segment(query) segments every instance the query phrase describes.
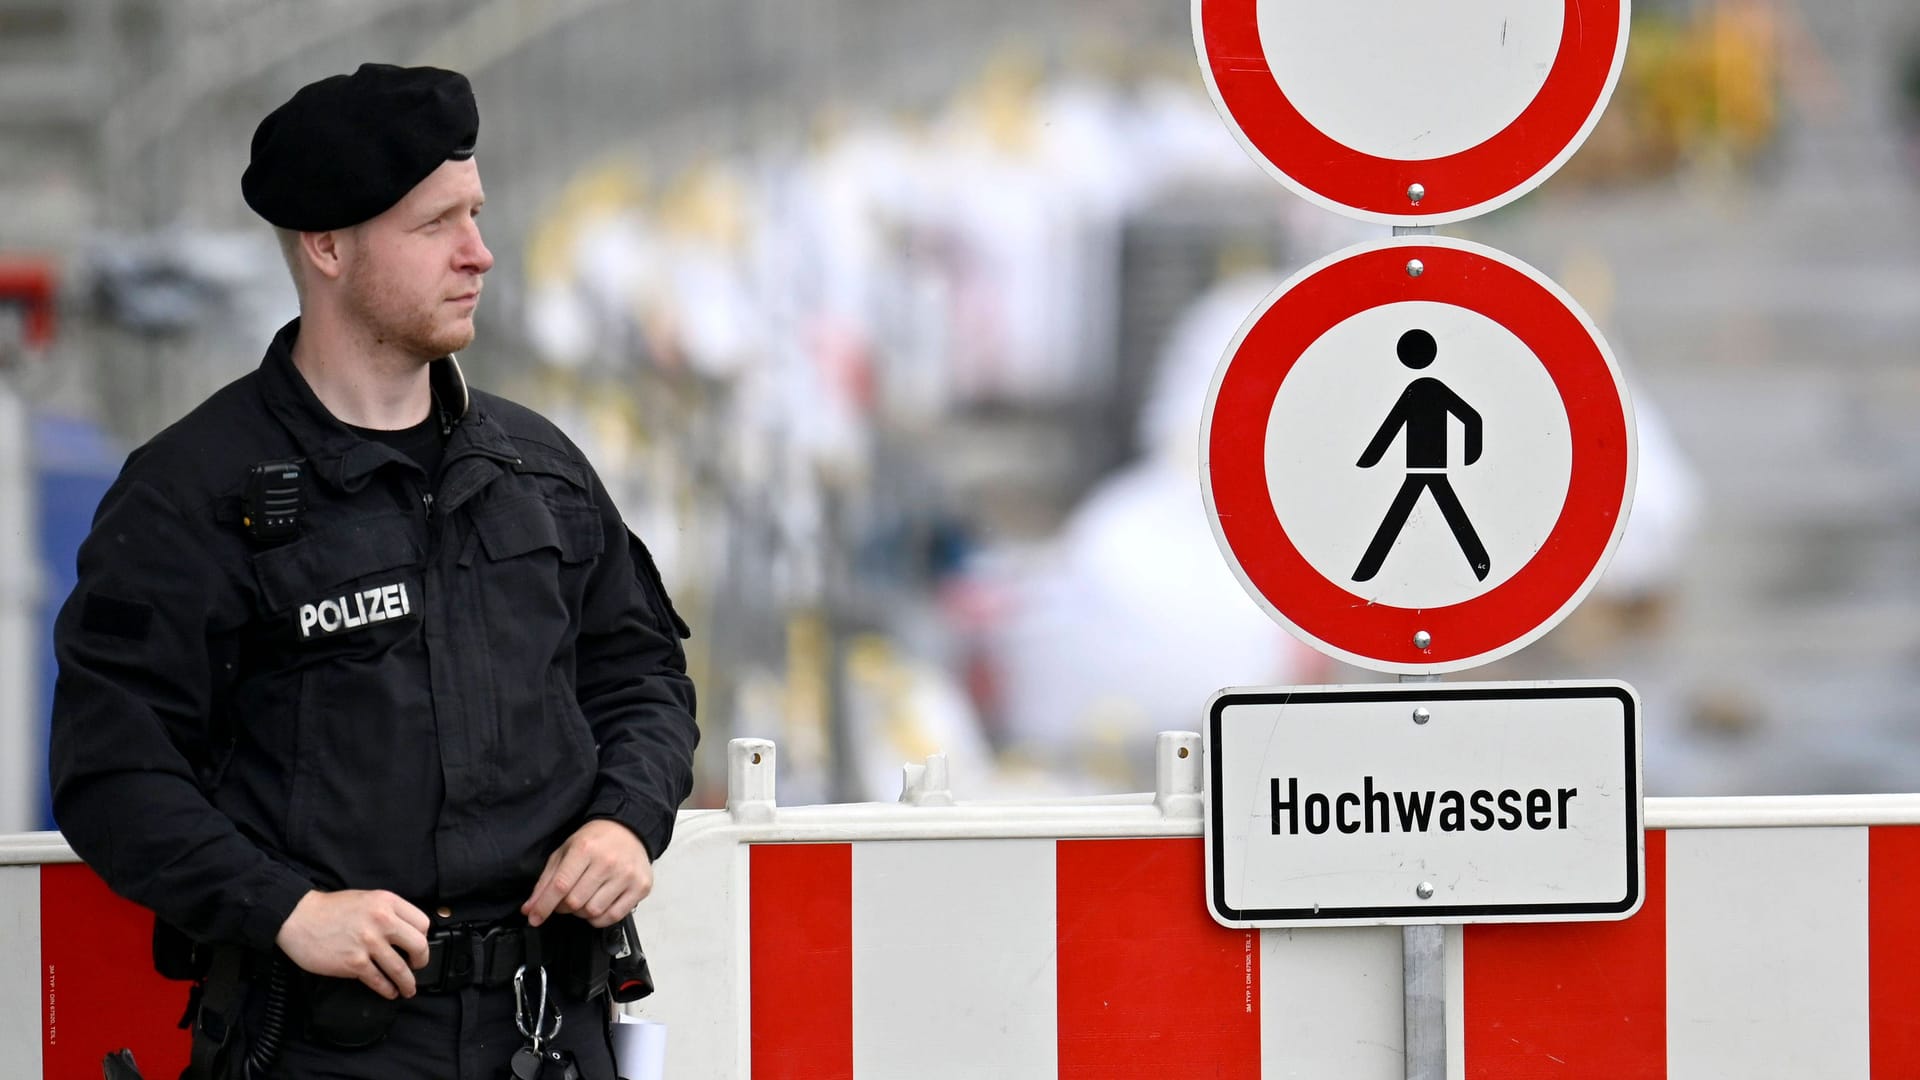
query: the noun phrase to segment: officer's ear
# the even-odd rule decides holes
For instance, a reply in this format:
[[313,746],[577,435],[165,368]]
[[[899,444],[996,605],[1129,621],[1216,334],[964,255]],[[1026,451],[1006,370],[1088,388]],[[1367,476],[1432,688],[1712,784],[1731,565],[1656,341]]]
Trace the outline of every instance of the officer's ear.
[[347,261],[346,245],[349,241],[345,235],[350,230],[330,230],[321,232],[304,232],[299,234],[299,249],[303,260],[313,272],[328,280],[337,280],[342,274]]

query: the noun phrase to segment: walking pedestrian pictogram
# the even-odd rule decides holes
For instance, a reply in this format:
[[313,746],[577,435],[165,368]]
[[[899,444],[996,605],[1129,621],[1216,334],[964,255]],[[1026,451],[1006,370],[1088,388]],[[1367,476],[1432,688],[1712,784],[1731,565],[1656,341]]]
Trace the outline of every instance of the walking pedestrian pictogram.
[[[1490,569],[1490,557],[1446,476],[1449,417],[1457,417],[1464,427],[1464,464],[1471,467],[1482,455],[1482,421],[1479,413],[1439,379],[1424,376],[1408,385],[1356,464],[1362,469],[1378,465],[1401,430],[1405,429],[1407,476],[1352,576],[1355,581],[1369,581],[1378,573],[1412,513],[1422,491],[1430,491],[1477,579],[1485,581]],[[1434,363],[1438,344],[1428,331],[1415,328],[1403,333],[1395,348],[1402,365],[1419,371]]]
[[1544,634],[1588,593],[1620,537],[1634,485],[1632,411],[1617,368],[1592,321],[1545,275],[1503,253],[1466,241],[1424,235],[1354,246],[1301,270],[1248,316],[1215,373],[1202,433],[1202,479],[1210,525],[1237,578],[1267,613],[1317,649],[1344,662],[1407,675],[1456,671],[1502,657]]

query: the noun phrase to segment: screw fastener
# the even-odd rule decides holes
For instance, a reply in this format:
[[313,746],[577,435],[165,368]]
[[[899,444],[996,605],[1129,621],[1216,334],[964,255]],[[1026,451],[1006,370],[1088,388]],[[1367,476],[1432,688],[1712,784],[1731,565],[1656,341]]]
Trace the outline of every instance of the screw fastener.
[[1423,650],[1428,649],[1431,645],[1431,635],[1426,630],[1418,630],[1413,636],[1413,643],[1416,648]]
[[1424,265],[1421,259],[1411,259],[1406,265],[1406,272],[1409,277],[1418,278],[1424,273]]
[[1416,895],[1422,900],[1427,900],[1432,898],[1435,893],[1435,888],[1431,882],[1421,882],[1416,889]]
[[1428,723],[1431,718],[1430,711],[1423,707],[1417,707],[1412,714],[1413,722],[1417,725],[1424,725]]
[[1423,184],[1417,183],[1412,183],[1407,190],[1407,195],[1410,202],[1417,204],[1424,198],[1426,191]]

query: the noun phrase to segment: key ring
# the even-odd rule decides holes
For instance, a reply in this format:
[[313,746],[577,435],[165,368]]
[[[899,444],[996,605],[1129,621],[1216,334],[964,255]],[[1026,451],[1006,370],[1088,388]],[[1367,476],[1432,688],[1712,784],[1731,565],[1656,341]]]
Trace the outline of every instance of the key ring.
[[545,1042],[559,1035],[563,1021],[558,1002],[554,1003],[552,1032],[546,1031],[548,992],[548,977],[543,965],[537,968],[540,979],[540,992],[538,1008],[531,1022],[532,1030],[529,1029],[524,982],[527,968],[524,963],[517,968],[514,978],[516,1009],[516,1026],[520,1034],[531,1041],[533,1049],[537,1052],[541,1050]]

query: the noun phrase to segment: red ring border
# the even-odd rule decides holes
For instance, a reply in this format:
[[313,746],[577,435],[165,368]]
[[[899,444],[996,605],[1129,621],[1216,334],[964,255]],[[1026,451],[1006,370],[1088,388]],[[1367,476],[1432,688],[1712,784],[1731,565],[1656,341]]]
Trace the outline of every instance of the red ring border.
[[[1388,670],[1456,669],[1494,658],[1555,624],[1596,576],[1613,543],[1630,496],[1631,442],[1624,388],[1594,332],[1567,302],[1529,274],[1480,250],[1391,242],[1334,261],[1285,288],[1253,322],[1221,373],[1206,420],[1204,473],[1210,514],[1227,555],[1259,596],[1302,636],[1349,659],[1388,665]],[[1407,301],[1432,301],[1471,309],[1503,325],[1540,358],[1566,408],[1573,456],[1569,491],[1547,540],[1522,569],[1489,592],[1454,605],[1418,610],[1371,602],[1320,574],[1296,548],[1276,514],[1265,470],[1267,432],[1277,392],[1305,350],[1332,327],[1362,310]],[[1432,635],[1429,649],[1416,649],[1412,636],[1421,629]],[[1425,264],[1421,277],[1408,276],[1405,264],[1416,257]]]
[[[1625,28],[1625,0],[1566,0],[1561,42],[1541,90],[1514,121],[1478,145],[1438,158],[1418,160],[1383,158],[1354,149],[1320,131],[1296,109],[1274,77],[1259,35],[1258,0],[1198,0],[1202,57],[1223,112],[1255,151],[1276,171],[1329,202],[1367,213],[1421,220],[1493,207],[1486,205],[1544,180],[1547,168],[1580,139],[1589,121],[1603,108]],[[1406,192],[1416,182],[1426,189],[1420,203],[1411,203]]]

